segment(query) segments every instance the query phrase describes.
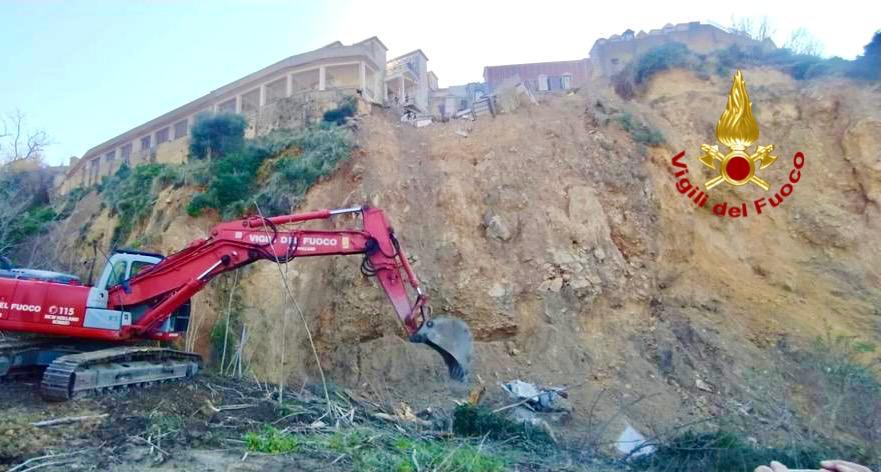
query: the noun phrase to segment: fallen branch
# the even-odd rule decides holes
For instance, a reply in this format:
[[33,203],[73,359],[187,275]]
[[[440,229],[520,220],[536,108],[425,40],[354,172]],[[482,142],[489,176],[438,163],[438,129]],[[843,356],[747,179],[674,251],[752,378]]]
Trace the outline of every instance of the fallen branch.
[[23,470],[20,472],[29,472],[40,469],[45,467],[67,465],[71,463],[72,459],[63,460],[54,462],[47,462],[36,465]]
[[145,443],[162,454],[170,458],[171,454],[165,451],[149,440],[144,438],[140,436],[133,436],[133,439],[137,439]]
[[[84,451],[76,451],[76,452],[60,454],[51,454],[33,458],[29,459],[14,467],[7,472],[16,472],[24,470],[33,470],[33,468],[29,467],[25,469],[28,465],[37,462],[48,459],[53,459],[66,458],[83,453]],[[48,464],[55,465],[56,463],[49,462]],[[46,465],[33,466],[36,467],[43,467]]]
[[227,405],[216,407],[220,411],[234,410],[238,410],[256,407],[258,405],[254,404],[236,404],[232,405]]
[[109,416],[109,414],[103,414],[99,415],[83,416],[71,417],[67,417],[36,422],[31,423],[31,426],[38,427],[45,427],[66,424],[91,420],[96,419],[101,419],[105,418]]
[[376,413],[371,413],[373,417],[381,420],[396,423],[413,423],[418,424],[422,426],[428,427],[433,426],[431,422],[417,417],[409,418],[404,418],[399,416],[391,415],[384,413],[378,412]]

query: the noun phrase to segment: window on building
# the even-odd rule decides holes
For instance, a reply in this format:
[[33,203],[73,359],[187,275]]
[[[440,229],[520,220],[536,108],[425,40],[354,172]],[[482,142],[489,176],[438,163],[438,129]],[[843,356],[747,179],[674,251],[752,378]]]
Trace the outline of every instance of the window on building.
[[217,109],[218,113],[236,113],[236,98],[234,97],[219,104],[218,103]]
[[265,87],[265,100],[266,104],[271,104],[286,97],[287,93],[287,76],[269,83]]
[[260,93],[259,89],[255,89],[246,93],[241,96],[241,109],[242,113],[254,112],[258,110],[260,106]]
[[188,122],[186,119],[178,122],[174,124],[174,140],[188,136],[187,135],[188,129]]
[[412,57],[407,60],[406,64],[409,69],[417,76],[419,76],[420,72],[419,60],[418,57]]
[[169,141],[169,129],[168,127],[160,129],[156,133],[156,144],[158,145],[163,143]]
[[314,69],[305,71],[292,74],[292,92],[295,93],[319,89],[320,73],[318,69]]
[[141,150],[149,150],[151,147],[151,136],[146,136],[141,138],[140,142],[141,148]]
[[548,76],[543,74],[540,74],[537,79],[538,83],[538,90],[541,91],[547,91],[550,89],[549,85]]
[[112,151],[106,153],[105,156],[105,162],[111,162],[115,160],[116,156],[116,150],[112,150]]
[[133,144],[129,143],[124,145],[120,148],[120,156],[123,161],[127,164],[129,164],[132,151],[132,145]]
[[359,64],[345,64],[347,65],[329,66],[325,68],[325,88],[360,88],[360,69]]
[[564,74],[561,78],[561,82],[563,90],[568,90],[572,88],[572,75],[570,74]]
[[100,159],[96,158],[90,161],[90,166],[89,185],[97,183],[100,163]]

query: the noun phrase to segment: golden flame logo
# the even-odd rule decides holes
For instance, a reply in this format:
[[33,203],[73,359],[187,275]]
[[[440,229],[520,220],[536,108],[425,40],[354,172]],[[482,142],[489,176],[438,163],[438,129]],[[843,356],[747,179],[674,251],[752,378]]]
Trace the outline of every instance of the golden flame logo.
[[[771,155],[775,145],[758,146],[755,153],[749,155],[746,151],[759,137],[759,127],[752,113],[750,100],[742,73],[739,69],[735,74],[726,107],[716,126],[716,135],[718,140],[730,149],[730,153],[722,155],[717,145],[702,144],[701,150],[705,153],[698,159],[705,165],[718,171],[719,175],[706,182],[705,186],[708,190],[724,181],[732,185],[739,186],[752,182],[766,191],[770,188],[768,182],[755,175],[757,168],[763,169],[771,165],[778,157]],[[715,161],[719,161],[718,169]]]

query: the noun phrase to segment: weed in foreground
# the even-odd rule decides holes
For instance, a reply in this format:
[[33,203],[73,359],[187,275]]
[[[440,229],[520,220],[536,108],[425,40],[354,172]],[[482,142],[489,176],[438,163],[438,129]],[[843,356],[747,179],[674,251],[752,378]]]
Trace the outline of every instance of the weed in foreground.
[[679,471],[712,470],[719,472],[752,472],[757,466],[775,461],[783,463],[792,468],[816,468],[821,460],[836,457],[835,453],[826,447],[808,444],[801,444],[790,447],[760,447],[750,444],[734,433],[723,431],[701,433],[688,431],[664,443],[658,445],[656,453],[636,458],[631,464],[635,470],[651,471],[660,470],[672,472]]
[[414,439],[409,437],[366,428],[336,431],[330,434],[314,433],[301,435],[283,432],[269,425],[260,431],[247,433],[243,438],[249,451],[276,454],[297,452],[317,454],[339,457],[352,464],[355,471],[380,471],[413,472],[420,470],[430,470],[438,472],[499,472],[507,469],[512,460],[502,454],[490,451],[489,447],[460,440],[448,440]]
[[260,432],[250,432],[245,434],[243,438],[249,451],[273,454],[282,454],[296,452],[300,447],[300,442],[296,436],[281,431],[276,428],[267,425]]
[[513,421],[484,407],[468,405],[460,405],[455,409],[453,417],[453,431],[456,435],[470,437],[485,436],[491,439],[506,440],[517,439],[542,443],[551,442],[551,439],[545,431],[528,424]]

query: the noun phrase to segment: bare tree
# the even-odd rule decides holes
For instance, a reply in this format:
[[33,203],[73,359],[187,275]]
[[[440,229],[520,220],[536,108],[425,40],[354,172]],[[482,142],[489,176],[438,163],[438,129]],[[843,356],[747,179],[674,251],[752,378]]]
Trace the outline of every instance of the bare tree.
[[[0,118],[0,252],[10,257],[21,248],[25,239],[22,232],[26,229],[21,218],[36,205],[44,205],[48,203],[52,180],[52,174],[48,172],[42,162],[43,154],[50,141],[46,131],[27,128],[25,114],[19,110],[15,110]],[[7,164],[25,160],[34,165],[22,166],[11,166]],[[35,260],[34,254],[18,254],[22,260]]]
[[8,113],[6,119],[0,118],[0,163],[5,163],[15,161],[41,158],[46,147],[51,144],[50,139],[46,132],[42,130],[28,130],[25,123],[26,118],[24,113],[17,109]]
[[737,18],[732,16],[732,22],[729,31],[747,36],[757,41],[763,41],[771,38],[776,31],[768,17],[766,16],[759,19],[744,17]]
[[14,248],[13,235],[17,229],[16,220],[27,207],[30,203],[30,199],[7,198],[3,194],[4,198],[0,198],[0,254],[4,254],[9,252]]
[[792,32],[788,40],[784,43],[783,47],[796,54],[814,56],[820,56],[822,52],[822,43],[808,31],[804,28],[798,28]]

